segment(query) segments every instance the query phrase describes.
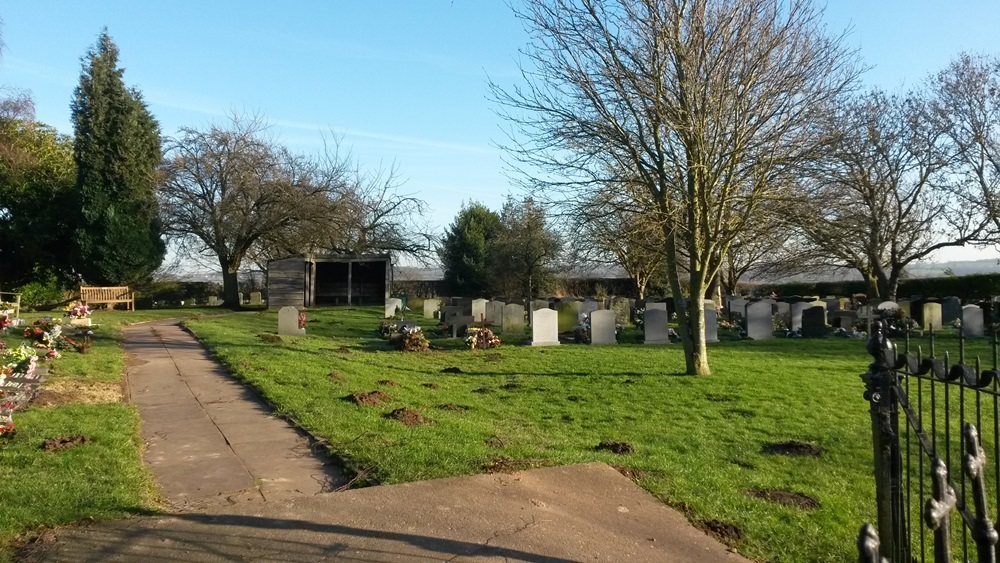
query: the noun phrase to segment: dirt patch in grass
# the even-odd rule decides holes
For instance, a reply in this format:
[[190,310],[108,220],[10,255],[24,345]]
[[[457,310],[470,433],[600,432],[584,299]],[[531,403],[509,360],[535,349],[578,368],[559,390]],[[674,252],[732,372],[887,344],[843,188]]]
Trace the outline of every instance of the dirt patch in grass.
[[96,382],[66,379],[52,379],[38,393],[32,402],[32,406],[41,408],[54,407],[70,404],[107,404],[121,402],[124,396],[121,382]]
[[344,375],[337,371],[331,371],[328,375],[332,380],[340,382],[344,381],[345,379]]
[[498,436],[493,436],[485,441],[485,444],[490,447],[498,449],[502,449],[506,447],[506,443]]
[[279,343],[283,341],[283,340],[280,336],[273,334],[262,333],[257,335],[262,341],[269,343]]
[[818,457],[822,449],[818,446],[795,440],[791,440],[786,442],[765,444],[760,451],[764,454],[777,455],[783,455],[801,457]]
[[628,467],[623,465],[616,464],[611,464],[611,467],[624,476],[635,482],[647,476],[646,472]]
[[41,450],[54,452],[71,448],[91,442],[93,440],[87,436],[78,435],[74,436],[67,436],[45,440],[41,446]]
[[756,468],[754,464],[750,462],[743,460],[738,459],[729,460],[734,464],[741,468],[751,470]]
[[567,397],[567,401],[574,402],[583,402],[585,399],[579,396],[572,395]]
[[735,402],[738,398],[737,396],[719,393],[707,393],[705,396],[706,399],[712,402]]
[[342,354],[350,355],[354,354],[354,351],[346,347],[341,347],[333,350],[336,352]]
[[812,510],[820,508],[821,504],[818,500],[806,494],[777,489],[750,489],[745,491],[746,494],[752,497],[773,502],[787,506],[791,506],[806,510]]
[[724,411],[723,412],[723,416],[730,419],[735,418],[753,418],[757,415],[754,411],[746,409],[729,409]]
[[343,398],[346,400],[362,406],[379,406],[386,402],[390,402],[394,399],[390,395],[378,390],[365,393],[353,393]]
[[544,462],[534,459],[512,459],[501,455],[500,457],[492,458],[488,460],[481,465],[482,470],[487,473],[512,473],[518,471],[522,471],[544,466]]
[[442,368],[441,373],[454,374],[459,374],[464,373],[462,369],[458,367],[454,366]]
[[407,426],[415,426],[424,424],[427,422],[419,412],[406,407],[402,407],[396,409],[385,415],[388,418],[396,420]]
[[484,356],[484,360],[488,362],[494,362],[499,361],[503,358],[502,357],[499,353],[493,352],[494,353],[489,353]]
[[723,543],[732,544],[742,539],[743,535],[742,531],[738,526],[718,520],[713,519],[697,521],[696,526],[701,529],[709,535],[714,537]]
[[625,442],[601,441],[594,449],[598,451],[609,451],[616,454],[623,455],[627,455],[633,453],[635,449],[633,445]]
[[377,384],[389,387],[400,387],[399,383],[395,381],[387,379],[384,379],[377,382],[379,383]]
[[623,384],[634,384],[635,382],[635,380],[628,378],[630,379],[625,379],[623,382]]
[[455,404],[451,403],[447,403],[436,406],[436,408],[443,410],[454,412],[464,412],[470,409],[469,407]]
[[472,390],[473,393],[483,394],[487,394],[492,393],[492,389],[485,387],[481,387]]
[[439,385],[435,383],[429,382],[425,383],[422,383],[421,386],[430,389],[438,389]]
[[520,389],[524,386],[522,384],[515,382],[510,382],[500,386],[501,389],[508,390],[515,390]]

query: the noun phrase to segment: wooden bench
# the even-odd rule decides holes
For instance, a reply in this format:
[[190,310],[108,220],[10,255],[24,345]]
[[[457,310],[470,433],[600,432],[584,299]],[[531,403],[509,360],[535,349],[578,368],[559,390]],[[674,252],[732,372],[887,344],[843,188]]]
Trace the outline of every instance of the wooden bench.
[[103,304],[112,306],[118,303],[126,303],[128,310],[134,311],[134,293],[132,293],[128,286],[110,287],[87,287],[81,286],[80,291],[80,299],[89,306],[97,304]]

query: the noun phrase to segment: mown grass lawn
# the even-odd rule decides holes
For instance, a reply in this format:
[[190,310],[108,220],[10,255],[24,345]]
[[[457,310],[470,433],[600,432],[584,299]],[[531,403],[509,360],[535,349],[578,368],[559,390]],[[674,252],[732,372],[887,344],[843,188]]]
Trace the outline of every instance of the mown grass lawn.
[[[12,543],[45,528],[92,519],[115,518],[156,508],[155,484],[141,461],[142,444],[139,434],[139,419],[134,406],[121,402],[121,381],[123,374],[122,326],[126,324],[164,318],[216,313],[220,310],[181,309],[127,312],[94,312],[93,323],[98,324],[90,354],[65,349],[62,358],[45,364],[50,370],[48,382],[37,404],[13,415],[17,430],[13,437],[0,439],[0,561],[11,559]],[[46,451],[41,448],[45,440],[83,435],[89,440],[81,445],[59,451]],[[11,329],[1,340],[15,347],[24,341],[17,330]],[[29,324],[41,316],[58,316],[61,312],[24,314]]]
[[[856,559],[855,537],[862,522],[875,520],[870,421],[860,376],[870,360],[861,341],[837,338],[723,342],[709,346],[713,376],[682,377],[683,359],[678,345],[649,347],[636,344],[601,347],[574,344],[545,348],[506,345],[496,350],[470,351],[454,340],[431,340],[437,350],[421,353],[398,353],[375,335],[382,311],[373,309],[318,309],[309,312],[308,335],[269,343],[259,335],[274,335],[277,315],[260,312],[188,321],[188,325],[236,374],[260,390],[279,410],[330,442],[355,470],[369,472],[385,484],[512,468],[599,461],[626,467],[639,476],[639,484],[671,505],[682,508],[694,523],[712,519],[737,525],[743,538],[732,542],[743,554],[770,561],[842,561]],[[821,507],[807,511],[747,495],[752,489],[775,489],[810,495]],[[820,447],[818,458],[762,454],[765,445],[793,440]],[[359,406],[345,399],[348,394],[381,390],[392,398],[381,406]],[[418,411],[428,423],[409,427],[385,415],[402,406]],[[634,454],[620,455],[594,449],[602,441],[626,442],[634,447]],[[989,347],[981,343],[970,352],[986,355]],[[446,368],[458,368],[462,373],[445,373]]]

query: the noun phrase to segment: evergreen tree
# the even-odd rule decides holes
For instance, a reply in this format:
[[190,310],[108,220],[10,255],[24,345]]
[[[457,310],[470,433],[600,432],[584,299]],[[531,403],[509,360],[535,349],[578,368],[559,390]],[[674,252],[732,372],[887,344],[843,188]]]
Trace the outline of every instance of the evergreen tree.
[[74,196],[74,269],[90,284],[134,283],[148,277],[161,263],[165,253],[155,194],[158,167],[162,157],[159,126],[148,110],[139,92],[126,87],[122,79],[123,71],[118,65],[118,50],[105,29],[83,59],[83,68],[71,107],[75,133],[74,156],[77,166],[77,178]]
[[460,211],[446,233],[438,250],[438,254],[443,267],[445,284],[448,290],[455,294],[472,297],[486,295],[491,289],[490,273],[492,260],[491,253],[492,242],[500,231],[500,216],[480,203],[471,203]]

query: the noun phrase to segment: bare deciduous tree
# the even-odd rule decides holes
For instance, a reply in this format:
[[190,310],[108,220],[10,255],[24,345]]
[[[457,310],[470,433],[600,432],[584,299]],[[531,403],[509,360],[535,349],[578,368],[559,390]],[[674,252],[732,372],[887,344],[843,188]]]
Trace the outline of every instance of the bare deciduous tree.
[[[668,282],[681,315],[680,330],[688,374],[710,374],[704,330],[704,311],[700,301],[736,236],[758,226],[750,223],[758,208],[771,199],[801,161],[812,157],[821,140],[813,124],[828,105],[853,84],[858,72],[854,57],[838,39],[826,36],[820,10],[807,0],[531,0],[521,15],[533,37],[522,72],[526,85],[492,89],[516,131],[509,152],[536,183],[561,198],[585,198],[626,180],[639,182],[652,206],[647,210],[662,221]],[[685,247],[686,263],[682,269],[676,259],[678,247]],[[682,287],[686,285],[693,298],[684,309]]]
[[870,296],[894,300],[899,280],[908,265],[942,248],[960,246],[979,240],[988,225],[985,215],[975,206],[967,205],[963,186],[948,179],[953,157],[946,143],[941,122],[928,113],[928,100],[919,91],[903,96],[891,96],[879,91],[873,91],[843,105],[831,125],[829,149],[805,178],[808,202],[795,208],[797,221],[806,237],[829,266],[855,269],[865,278]]

